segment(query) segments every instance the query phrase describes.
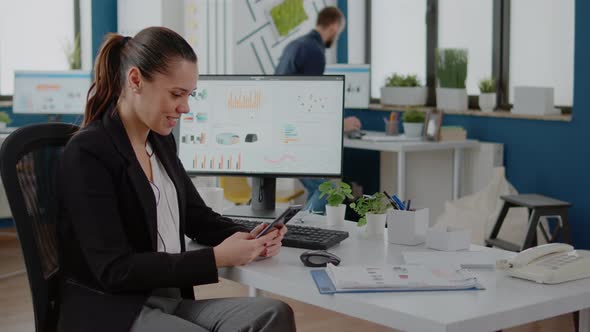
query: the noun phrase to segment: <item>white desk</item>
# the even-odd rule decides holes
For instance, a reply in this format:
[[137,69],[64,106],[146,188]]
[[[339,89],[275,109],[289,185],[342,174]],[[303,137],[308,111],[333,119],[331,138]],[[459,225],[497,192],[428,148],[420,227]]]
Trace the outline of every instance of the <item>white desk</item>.
[[[546,286],[505,276],[502,271],[476,271],[477,275],[486,290],[476,291],[424,292],[320,295],[310,275],[310,268],[304,267],[298,258],[303,249],[283,248],[279,256],[238,267],[220,269],[220,276],[253,287],[341,313],[405,331],[463,332],[494,331],[583,309],[590,308],[590,278],[559,285]],[[350,232],[350,237],[329,250],[341,258],[343,265],[378,264],[402,264],[401,252],[405,250],[425,250],[420,247],[408,247],[389,244],[382,239],[365,239],[360,229],[354,223],[348,222],[342,228]],[[587,324],[579,331],[589,331],[588,310],[580,312],[580,325]],[[194,249],[200,247],[189,240],[187,248]]]
[[[349,148],[369,150],[385,152],[396,152],[398,155],[398,165],[397,169],[398,175],[398,188],[397,192],[402,199],[406,198],[406,152],[427,151],[452,150],[454,159],[453,166],[453,200],[459,199],[460,187],[460,176],[463,152],[463,149],[477,147],[480,143],[475,140],[453,141],[434,142],[426,141],[419,141],[421,142],[411,141],[376,142],[359,139],[352,139],[344,138],[343,147]],[[384,133],[367,131],[367,135],[385,135]]]

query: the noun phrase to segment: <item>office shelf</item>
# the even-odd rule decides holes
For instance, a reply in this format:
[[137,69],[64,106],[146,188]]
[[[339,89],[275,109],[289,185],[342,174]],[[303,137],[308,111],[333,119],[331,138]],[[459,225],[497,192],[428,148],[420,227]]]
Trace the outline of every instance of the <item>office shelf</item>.
[[[479,110],[472,110],[454,111],[444,111],[445,114],[457,115],[474,116],[481,117],[502,118],[521,119],[532,120],[555,121],[569,122],[573,119],[571,114],[565,115],[526,115],[516,114],[506,111],[483,112]],[[382,105],[380,104],[369,104],[369,110],[380,111],[399,111],[403,112],[409,108],[406,106]],[[434,107],[420,106],[416,110],[427,112],[427,111],[435,109]]]

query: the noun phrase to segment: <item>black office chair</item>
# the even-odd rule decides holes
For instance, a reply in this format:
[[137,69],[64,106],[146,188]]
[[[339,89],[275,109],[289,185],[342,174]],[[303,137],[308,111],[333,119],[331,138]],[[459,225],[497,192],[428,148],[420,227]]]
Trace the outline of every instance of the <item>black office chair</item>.
[[59,158],[64,147],[70,138],[79,128],[74,125],[62,123],[47,123],[27,126],[16,130],[6,138],[0,150],[0,172],[21,245],[26,266],[33,303],[36,332],[53,332],[57,329],[60,277],[57,242],[56,224],[58,216],[58,208],[56,184]]

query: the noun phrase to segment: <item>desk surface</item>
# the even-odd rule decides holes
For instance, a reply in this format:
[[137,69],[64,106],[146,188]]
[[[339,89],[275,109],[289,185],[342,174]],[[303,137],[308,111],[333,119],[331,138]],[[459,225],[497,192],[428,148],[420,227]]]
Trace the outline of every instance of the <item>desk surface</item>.
[[[368,140],[356,139],[350,139],[345,136],[343,143],[344,147],[349,148],[353,148],[369,150],[398,152],[405,151],[419,151],[442,150],[446,150],[458,148],[471,148],[479,145],[479,141],[475,140],[449,141],[434,142],[432,141],[398,141],[376,142]],[[385,132],[380,132],[366,131],[367,135],[375,136],[378,135],[385,135]]]
[[[487,290],[477,291],[428,292],[398,293],[350,294],[320,295],[310,275],[310,268],[304,267],[298,257],[305,250],[293,248],[283,248],[279,255],[270,259],[254,262],[245,266],[221,269],[219,276],[250,286],[338,312],[378,323],[390,327],[407,331],[494,331],[590,307],[590,279],[581,280],[559,285],[542,285],[509,277],[501,271],[473,270]],[[367,239],[361,230],[352,221],[336,228],[350,231],[350,237],[329,251],[341,257],[343,265],[378,264],[399,264],[403,262],[402,252],[409,250],[427,250],[420,246],[414,247],[393,245],[379,238]],[[513,255],[500,250],[477,247],[486,250],[495,250],[500,255]],[[192,242],[188,242],[189,250],[200,246]],[[320,221],[310,223],[325,227]]]

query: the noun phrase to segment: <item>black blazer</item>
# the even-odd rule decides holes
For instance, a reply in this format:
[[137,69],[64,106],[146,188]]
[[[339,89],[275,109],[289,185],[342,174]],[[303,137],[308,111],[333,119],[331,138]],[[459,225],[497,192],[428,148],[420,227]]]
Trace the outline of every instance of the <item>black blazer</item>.
[[110,111],[101,118],[79,131],[65,147],[61,161],[59,194],[62,214],[58,227],[63,283],[60,304],[59,331],[129,331],[148,296],[155,288],[180,287],[184,298],[194,298],[192,286],[218,282],[218,275],[212,248],[185,252],[184,235],[205,245],[215,246],[235,232],[246,230],[217,214],[205,205],[176,155],[176,145],[172,135],[162,136],[152,132],[148,138],[154,150],[177,189],[180,215],[180,233],[182,253],[172,254],[157,252],[157,219],[155,198],[151,186],[136,157],[118,113]]

